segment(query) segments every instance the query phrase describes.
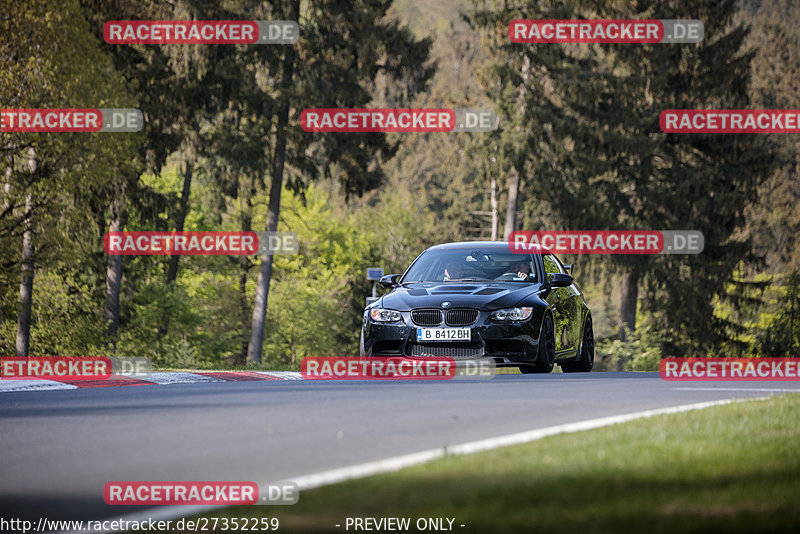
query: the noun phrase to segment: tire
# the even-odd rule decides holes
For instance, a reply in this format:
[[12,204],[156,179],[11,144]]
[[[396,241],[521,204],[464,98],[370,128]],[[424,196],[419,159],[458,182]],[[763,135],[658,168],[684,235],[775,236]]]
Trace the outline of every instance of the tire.
[[536,363],[529,365],[519,366],[521,373],[527,374],[550,373],[554,367],[555,357],[555,337],[553,320],[551,315],[546,314],[543,320],[538,346]]
[[592,370],[594,361],[594,344],[592,320],[590,315],[586,320],[580,352],[578,360],[571,362],[567,362],[561,365],[562,371],[566,373],[583,372],[589,372]]

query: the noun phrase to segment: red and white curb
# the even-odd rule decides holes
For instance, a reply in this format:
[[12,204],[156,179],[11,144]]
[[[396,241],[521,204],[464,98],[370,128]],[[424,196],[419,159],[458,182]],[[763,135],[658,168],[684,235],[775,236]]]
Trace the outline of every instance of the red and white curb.
[[138,377],[126,375],[115,375],[107,379],[97,380],[75,380],[65,379],[61,380],[29,379],[16,380],[0,379],[0,393],[4,392],[58,390],[86,388],[151,385],[163,385],[197,383],[214,383],[248,381],[297,380],[303,380],[300,371],[204,371],[202,372],[154,372],[142,377]]

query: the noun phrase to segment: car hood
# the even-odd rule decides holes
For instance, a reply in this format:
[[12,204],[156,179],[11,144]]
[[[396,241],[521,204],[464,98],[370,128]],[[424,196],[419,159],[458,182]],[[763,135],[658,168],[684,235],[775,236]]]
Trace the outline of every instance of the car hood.
[[541,290],[540,284],[526,284],[510,282],[470,283],[434,283],[412,283],[396,288],[391,292],[383,296],[376,304],[386,308],[394,309],[400,311],[406,311],[417,308],[441,308],[442,302],[450,302],[450,308],[463,307],[469,307],[483,309],[495,309],[513,307],[528,296]]

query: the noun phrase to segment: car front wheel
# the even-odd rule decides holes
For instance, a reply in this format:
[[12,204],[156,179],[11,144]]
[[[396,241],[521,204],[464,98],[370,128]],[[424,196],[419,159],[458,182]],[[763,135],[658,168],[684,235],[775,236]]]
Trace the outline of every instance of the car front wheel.
[[520,370],[522,374],[543,373],[550,373],[553,368],[555,360],[555,343],[554,324],[551,316],[548,314],[544,317],[539,340],[537,358],[535,364],[520,366]]

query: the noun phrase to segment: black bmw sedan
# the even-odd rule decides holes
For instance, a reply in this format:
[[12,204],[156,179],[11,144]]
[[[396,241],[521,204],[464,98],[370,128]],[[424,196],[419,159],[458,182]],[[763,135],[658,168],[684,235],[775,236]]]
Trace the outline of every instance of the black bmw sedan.
[[491,358],[499,366],[518,366],[522,373],[549,373],[557,363],[564,372],[589,372],[594,364],[594,344],[591,313],[571,274],[572,265],[564,265],[549,250],[539,247],[522,254],[511,251],[507,242],[460,242],[433,246],[421,253],[404,273],[384,276],[380,281],[381,286],[393,289],[365,309],[361,335],[360,352],[362,356],[451,357],[457,359]]

